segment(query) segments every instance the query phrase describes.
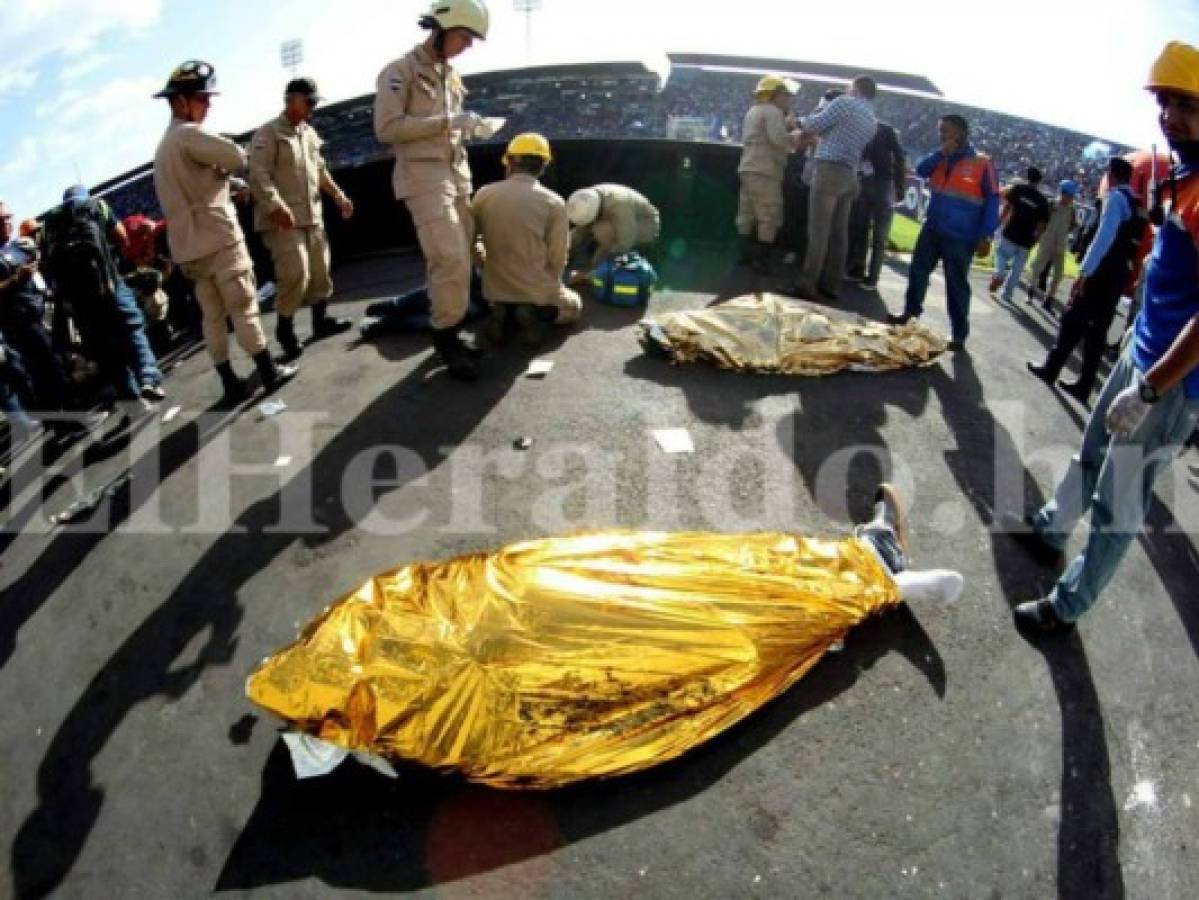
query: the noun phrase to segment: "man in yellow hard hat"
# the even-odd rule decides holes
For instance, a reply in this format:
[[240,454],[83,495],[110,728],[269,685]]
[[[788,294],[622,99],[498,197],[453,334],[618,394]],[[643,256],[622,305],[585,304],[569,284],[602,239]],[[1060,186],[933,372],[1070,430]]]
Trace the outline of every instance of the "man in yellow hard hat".
[[524,341],[532,347],[542,342],[548,324],[571,324],[580,318],[582,305],[579,295],[565,286],[562,280],[569,252],[569,223],[564,199],[538,182],[553,157],[549,143],[541,134],[527,133],[513,138],[504,157],[507,179],[484,187],[476,194],[472,209],[483,258],[483,297],[491,305],[492,315],[487,331],[488,339],[497,344],[505,341],[507,325],[512,317],[520,327]]
[[790,117],[791,105],[799,86],[796,82],[776,75],[767,75],[760,80],[755,91],[755,102],[746,115],[742,131],[744,147],[738,170],[741,185],[736,225],[738,233],[747,241],[746,257],[759,272],[769,267],[769,254],[784,220],[783,182],[788,156],[797,149],[800,133]]
[[1073,528],[1089,512],[1092,521],[1084,550],[1068,567],[1047,597],[1020,604],[1015,610],[1017,625],[1041,631],[1065,630],[1093,606],[1114,575],[1133,538],[1141,530],[1157,477],[1169,468],[1199,423],[1199,49],[1180,42],[1171,42],[1154,63],[1146,88],[1156,96],[1162,131],[1178,161],[1158,199],[1161,223],[1146,274],[1145,299],[1121,358],[1109,376],[1087,424],[1081,449],[1049,503],[1025,520],[1009,519],[1017,535],[1039,559],[1057,563]]

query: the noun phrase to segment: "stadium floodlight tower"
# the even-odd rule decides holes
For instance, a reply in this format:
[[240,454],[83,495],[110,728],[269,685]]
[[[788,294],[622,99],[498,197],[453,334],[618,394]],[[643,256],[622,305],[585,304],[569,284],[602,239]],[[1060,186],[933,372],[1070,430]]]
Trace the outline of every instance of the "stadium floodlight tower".
[[543,0],[514,0],[514,9],[519,13],[524,13],[526,20],[526,64],[532,64],[532,22],[534,14],[542,9]]
[[304,61],[304,48],[302,39],[292,39],[283,42],[280,47],[280,55],[282,66],[289,71],[293,78],[297,76],[298,72]]

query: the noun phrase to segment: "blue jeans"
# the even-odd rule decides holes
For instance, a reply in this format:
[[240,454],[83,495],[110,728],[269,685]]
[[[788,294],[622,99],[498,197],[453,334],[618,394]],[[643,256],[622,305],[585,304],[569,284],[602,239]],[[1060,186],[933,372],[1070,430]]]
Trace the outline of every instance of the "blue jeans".
[[131,399],[137,396],[141,386],[146,384],[161,385],[164,380],[146,335],[144,319],[132,291],[119,279],[114,295],[93,299],[89,306],[76,305],[75,318],[87,352],[99,367],[102,380],[113,387],[119,399]]
[[115,301],[120,320],[128,327],[129,350],[132,360],[132,366],[139,385],[148,383],[159,387],[163,382],[163,377],[147,336],[144,317],[133,293],[123,280],[116,281]]
[[1199,399],[1188,399],[1179,386],[1155,403],[1141,426],[1128,438],[1113,437],[1107,433],[1105,421],[1110,404],[1119,393],[1136,382],[1130,346],[1112,372],[1089,419],[1080,450],[1049,503],[1034,515],[1033,525],[1039,537],[1052,548],[1063,549],[1070,534],[1085,513],[1091,512],[1091,525],[1085,549],[1069,566],[1050,595],[1056,615],[1064,621],[1073,622],[1090,609],[1113,577],[1134,536],[1141,530],[1152,494],[1154,482],[1180,452],[1199,420]]
[[940,235],[926,224],[921,230],[914,249],[909,271],[909,279],[905,302],[905,315],[917,317],[922,313],[930,277],[939,261],[944,263],[948,307],[953,340],[964,343],[969,333],[969,313],[971,293],[968,277],[970,264],[977,247],[977,242],[960,240]]
[[[374,334],[391,333],[416,333],[432,331],[431,306],[427,287],[421,286],[399,296],[370,304],[365,311],[366,316],[379,319],[373,329]],[[469,305],[462,324],[469,324],[486,317],[488,313],[487,305],[482,297],[482,280],[478,275],[472,275]]]
[[889,571],[896,575],[907,570],[908,562],[894,530],[878,518],[870,522],[857,526],[854,531],[855,537],[870,542]]
[[995,253],[995,280],[1006,276],[1003,286],[1002,296],[1005,301],[1012,301],[1015,290],[1018,286],[1030,252],[1030,248],[1021,246],[1001,236],[997,242]]
[[0,366],[0,412],[4,413],[12,429],[19,434],[24,434],[35,424],[26,411],[26,404],[31,402],[33,395],[33,388],[20,353],[8,345],[0,342],[5,352],[5,360]]

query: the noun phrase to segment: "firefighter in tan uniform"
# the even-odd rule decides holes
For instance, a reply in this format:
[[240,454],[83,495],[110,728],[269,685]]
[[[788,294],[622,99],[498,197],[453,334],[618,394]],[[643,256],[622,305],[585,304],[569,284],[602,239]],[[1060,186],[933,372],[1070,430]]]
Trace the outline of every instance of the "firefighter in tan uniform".
[[538,181],[553,158],[549,143],[541,134],[518,135],[509,145],[504,158],[507,180],[482,187],[472,203],[475,224],[482,247],[484,299],[492,305],[486,336],[495,344],[503,343],[510,317],[520,325],[525,342],[533,347],[541,343],[548,323],[569,324],[581,318],[582,303],[579,295],[562,284],[569,251],[569,228],[565,200]]
[[768,267],[770,251],[784,222],[784,206],[783,185],[788,156],[797,149],[801,134],[789,116],[793,99],[798,90],[797,82],[777,76],[765,76],[757,85],[754,104],[746,114],[743,129],[743,150],[738,170],[741,185],[736,223],[737,232],[747,240],[747,260],[760,272]]
[[353,204],[331,177],[321,153],[322,141],[309,121],[320,99],[314,80],[297,77],[286,86],[284,112],[255,132],[249,156],[249,183],[255,201],[254,224],[272,256],[278,289],[276,337],[288,358],[296,358],[303,352],[294,330],[294,315],[305,302],[311,303],[314,340],[349,331],[350,321],[329,317],[327,308],[334,289],[330,274],[330,252],[324,228],[321,192],[331,197],[347,221],[353,214]]
[[595,245],[590,267],[594,268],[605,259],[653,243],[660,235],[660,214],[648,199],[633,189],[618,184],[601,184],[574,192],[567,203],[568,216],[572,226],[570,245],[572,252]]
[[492,129],[477,113],[463,111],[466,89],[450,61],[472,46],[475,39],[486,39],[490,17],[483,0],[435,0],[419,24],[431,33],[427,40],[405,56],[387,65],[378,77],[374,116],[375,134],[381,143],[392,146],[396,159],[392,184],[396,198],[404,202],[413,220],[426,263],[435,347],[453,377],[471,381],[479,376],[473,352],[462,342],[459,331],[468,307],[474,230],[470,206],[472,183],[465,147],[467,139],[491,137]]
[[173,117],[155,153],[154,180],[158,200],[168,223],[167,237],[173,260],[194,283],[196,297],[202,311],[205,343],[223,383],[225,404],[240,403],[246,396],[246,384],[234,373],[229,358],[226,318],[231,318],[239,344],[253,357],[264,387],[270,391],[296,374],[296,366],[277,366],[271,357],[259,320],[256,289],[252,264],[230,195],[230,175],[245,168],[245,155],[233,142],[203,129],[212,96],[216,94],[216,77],[211,64],[190,60],[173,71],[165,88],[154,97],[168,99]]

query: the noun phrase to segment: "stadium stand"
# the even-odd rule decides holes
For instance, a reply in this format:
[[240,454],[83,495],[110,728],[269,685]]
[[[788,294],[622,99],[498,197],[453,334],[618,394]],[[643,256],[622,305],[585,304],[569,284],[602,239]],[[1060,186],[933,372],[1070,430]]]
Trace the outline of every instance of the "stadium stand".
[[[1079,181],[1086,197],[1098,186],[1106,154],[1086,154],[1099,138],[1034,121],[946,101],[931,80],[920,76],[828,64],[694,54],[672,54],[668,80],[639,61],[538,67],[466,76],[470,107],[484,115],[508,118],[507,126],[493,140],[498,144],[523,131],[540,131],[553,140],[679,139],[738,144],[743,119],[754,85],[763,72],[781,71],[793,74],[803,83],[794,107],[800,114],[812,109],[826,89],[843,86],[859,71],[873,75],[882,86],[876,105],[880,118],[895,125],[912,161],[935,148],[937,117],[953,111],[970,120],[974,144],[991,155],[1004,182],[1013,179],[1034,163],[1045,172],[1047,185],[1068,177]],[[317,111],[314,123],[326,141],[326,153],[332,170],[350,170],[386,159],[390,153],[375,140],[372,122],[373,94],[325,106]],[[159,214],[148,164],[96,187],[120,215]],[[1124,153],[1132,148],[1103,140],[1113,153]],[[251,131],[237,137],[248,143]]]

